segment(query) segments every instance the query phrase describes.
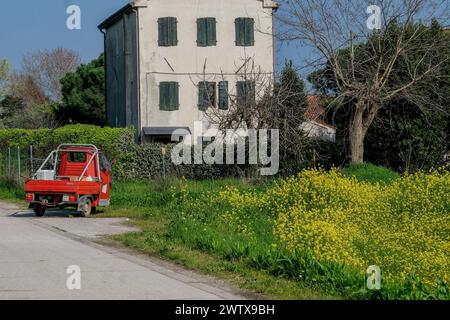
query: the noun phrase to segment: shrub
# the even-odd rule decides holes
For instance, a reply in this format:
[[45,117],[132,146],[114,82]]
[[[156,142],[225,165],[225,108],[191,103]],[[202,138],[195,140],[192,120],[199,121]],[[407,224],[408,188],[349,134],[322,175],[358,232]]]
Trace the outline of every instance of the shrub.
[[37,150],[42,150],[46,153],[55,148],[60,144],[65,143],[90,144],[95,144],[112,158],[120,157],[120,143],[131,143],[134,139],[134,132],[130,129],[122,129],[104,128],[88,125],[71,125],[56,129],[38,129],[34,130],[16,129],[0,129],[0,148],[13,147],[20,147],[27,148],[32,145]]

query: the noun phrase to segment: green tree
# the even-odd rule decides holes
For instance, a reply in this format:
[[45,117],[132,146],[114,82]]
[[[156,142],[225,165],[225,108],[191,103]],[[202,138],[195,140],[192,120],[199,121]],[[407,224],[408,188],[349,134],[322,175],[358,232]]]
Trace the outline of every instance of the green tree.
[[[389,103],[397,99],[404,99],[428,109],[443,109],[437,100],[430,104],[429,96],[437,93],[441,88],[432,84],[434,79],[441,77],[446,58],[438,60],[439,53],[445,45],[440,37],[430,36],[430,29],[425,25],[416,21],[423,21],[425,16],[444,20],[448,11],[448,1],[436,0],[421,0],[377,1],[379,5],[376,10],[371,7],[374,12],[381,8],[380,12],[369,18],[362,13],[362,9],[367,8],[367,1],[363,0],[346,1],[336,0],[309,1],[305,0],[286,0],[284,13],[279,16],[282,26],[281,38],[291,41],[298,41],[300,46],[309,47],[315,51],[307,66],[321,68],[325,65],[333,80],[335,98],[350,111],[349,135],[349,147],[351,160],[354,164],[364,162],[364,144],[367,133],[373,124],[382,108],[395,105]],[[428,84],[427,90],[417,90],[424,83]],[[399,70],[402,65],[407,68]]]
[[53,111],[54,103],[46,101],[29,105],[22,98],[12,95],[7,95],[0,103],[0,128],[6,128],[10,129],[14,128],[27,129],[54,128],[58,126],[58,124],[54,119]]
[[105,83],[104,60],[104,54],[102,54],[96,59],[87,64],[80,65],[75,72],[69,73],[61,80],[62,88],[62,101],[56,109],[57,118],[64,123],[73,123],[92,124],[104,126],[106,122],[105,109]]
[[[411,47],[409,51],[397,58],[391,68],[391,74],[386,83],[387,90],[409,82],[413,73],[422,75],[420,79],[407,88],[403,94],[395,95],[383,101],[378,107],[372,123],[367,128],[364,149],[366,160],[382,165],[386,165],[398,170],[412,170],[429,167],[438,164],[442,159],[447,147],[448,126],[450,110],[449,94],[450,90],[450,35],[435,20],[428,26],[421,24],[410,24],[403,35],[406,40],[411,38],[410,34],[415,34],[414,39],[421,47]],[[354,116],[354,100],[348,97],[335,102],[330,109],[335,123],[338,128],[338,137],[350,153],[351,127]],[[339,96],[339,91],[335,75],[329,63],[327,67],[310,74],[309,79],[317,90],[326,95]],[[339,55],[342,61],[351,61],[351,54],[356,62],[361,61],[372,51],[371,43],[354,46],[352,52],[349,48],[341,50]],[[393,24],[389,29],[390,37],[386,41],[386,47],[400,36],[395,34],[400,32],[397,25]],[[433,66],[440,66],[431,72],[427,73]],[[422,64],[423,58],[426,51],[426,64]]]
[[4,59],[0,59],[0,101],[3,99],[8,92],[9,88],[9,84],[10,76],[9,72],[10,70],[10,66],[8,61]]
[[273,127],[280,130],[280,161],[282,174],[289,175],[299,170],[305,161],[305,148],[308,140],[301,128],[301,124],[305,121],[305,115],[308,104],[308,100],[304,82],[300,77],[297,71],[293,66],[292,61],[286,61],[280,76],[280,81],[275,87],[275,95],[278,105],[273,116],[277,120],[277,124]]

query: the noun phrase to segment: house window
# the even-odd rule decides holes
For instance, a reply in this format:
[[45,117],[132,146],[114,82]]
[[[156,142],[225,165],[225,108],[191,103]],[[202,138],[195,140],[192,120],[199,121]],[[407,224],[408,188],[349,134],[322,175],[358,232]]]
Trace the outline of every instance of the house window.
[[216,18],[201,18],[197,20],[197,45],[200,47],[214,46],[217,44],[216,33]]
[[221,110],[228,110],[229,106],[229,100],[228,85],[228,81],[222,81],[220,82],[219,83],[219,97],[218,102],[220,111]]
[[159,46],[167,47],[170,46],[175,46],[178,44],[177,33],[177,18],[173,17],[167,17],[163,18],[159,18],[158,21],[158,26],[159,38],[158,42]]
[[200,111],[205,111],[210,107],[214,107],[216,104],[216,83],[212,82],[209,82],[203,81],[198,84],[199,94],[199,101],[198,106]]
[[254,19],[252,18],[238,18],[235,20],[236,38],[236,46],[254,46],[255,42],[255,38],[254,36],[255,32],[254,23]]
[[239,107],[244,107],[256,103],[256,99],[255,82],[253,81],[238,81],[237,84],[237,103]]
[[160,85],[160,110],[163,111],[174,111],[179,110],[179,86],[178,82],[161,82]]

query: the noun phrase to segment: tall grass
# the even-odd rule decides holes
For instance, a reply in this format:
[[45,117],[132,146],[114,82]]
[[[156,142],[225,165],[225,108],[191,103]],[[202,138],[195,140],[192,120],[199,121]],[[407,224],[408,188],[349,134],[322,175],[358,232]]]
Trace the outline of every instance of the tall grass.
[[11,178],[2,178],[4,179],[0,179],[0,199],[9,200],[13,200],[24,199],[25,197],[25,192],[24,194],[23,188],[15,179]]
[[397,173],[387,168],[378,166],[368,163],[361,164],[351,164],[347,167],[343,169],[343,173],[347,176],[356,178],[359,182],[382,183],[390,183],[394,181],[401,176]]

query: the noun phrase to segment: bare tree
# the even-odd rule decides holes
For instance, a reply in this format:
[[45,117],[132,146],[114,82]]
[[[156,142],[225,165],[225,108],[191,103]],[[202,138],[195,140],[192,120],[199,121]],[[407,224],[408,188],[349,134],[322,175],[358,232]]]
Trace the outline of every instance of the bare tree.
[[[351,159],[354,163],[364,162],[364,140],[368,130],[377,116],[380,109],[393,99],[404,98],[419,105],[422,109],[431,108],[446,110],[446,106],[430,102],[429,96],[443,94],[437,86],[428,86],[427,90],[415,90],[420,83],[443,76],[443,69],[448,63],[449,56],[436,61],[436,55],[445,43],[440,39],[423,40],[424,29],[414,23],[421,21],[431,21],[434,17],[448,26],[449,0],[442,0],[285,0],[282,12],[277,16],[283,27],[279,36],[282,40],[299,42],[303,47],[312,48],[315,54],[313,61],[307,61],[310,67],[330,70],[334,81],[336,100],[351,104],[351,118],[349,126],[349,136]],[[401,59],[407,66],[407,76],[398,81],[395,67]],[[359,50],[363,44],[365,50]]]
[[61,86],[60,81],[67,73],[75,70],[81,62],[81,59],[78,53],[72,50],[63,48],[60,47],[50,51],[40,51],[26,54],[23,58],[22,65],[22,72],[23,76],[31,78],[45,95],[47,96],[52,100],[57,101],[61,101]]
[[236,69],[235,77],[237,82],[236,90],[228,91],[229,105],[225,111],[215,107],[213,101],[209,101],[211,107],[207,109],[206,116],[209,123],[224,133],[229,130],[233,130],[238,133],[250,129],[261,130],[274,129],[279,130],[279,148],[283,174],[292,174],[291,170],[295,171],[297,165],[302,164],[309,160],[313,140],[307,138],[307,133],[300,126],[306,121],[305,114],[308,105],[308,101],[303,82],[291,65],[287,64],[282,73],[280,81],[276,81],[272,73],[263,72],[259,66],[255,64],[252,57],[243,59]]
[[[229,130],[252,129],[258,129],[279,128],[272,125],[274,120],[271,114],[267,110],[273,110],[274,99],[268,99],[271,94],[274,87],[274,83],[273,74],[262,72],[259,67],[255,65],[252,58],[243,58],[241,66],[238,66],[235,75],[237,82],[241,84],[241,89],[244,92],[235,92],[230,90],[228,93],[229,103],[227,110],[222,110],[219,108],[208,108],[206,115],[210,123],[221,131]],[[226,76],[222,75],[222,80],[226,80]],[[209,100],[210,105],[214,102]]]
[[22,100],[27,107],[32,107],[32,106],[51,102],[49,98],[48,98],[32,76],[22,73],[14,72],[11,76],[11,91],[13,96]]

